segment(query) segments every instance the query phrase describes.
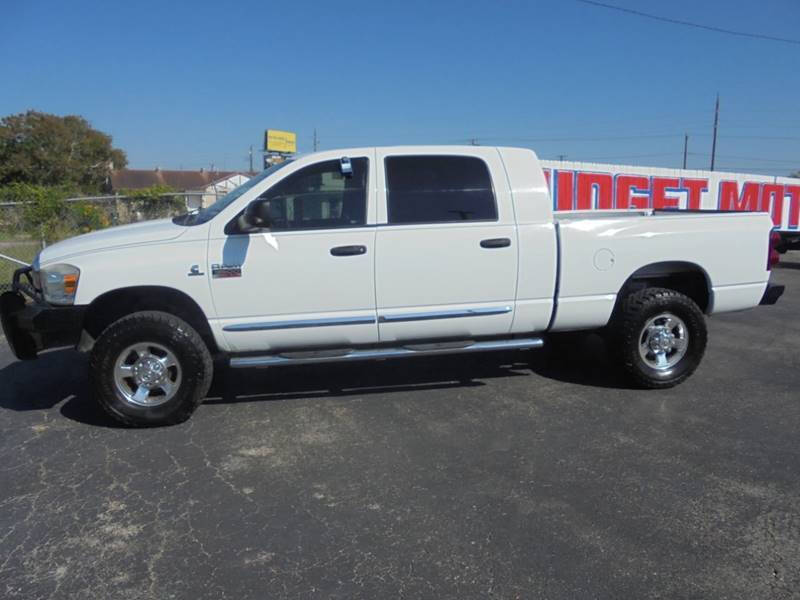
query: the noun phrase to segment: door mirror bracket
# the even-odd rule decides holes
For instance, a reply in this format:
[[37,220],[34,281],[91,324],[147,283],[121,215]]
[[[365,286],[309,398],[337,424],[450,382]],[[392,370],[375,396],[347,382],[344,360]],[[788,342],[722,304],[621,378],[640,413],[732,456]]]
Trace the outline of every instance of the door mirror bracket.
[[349,157],[343,156],[340,160],[340,171],[343,177],[348,178],[352,177],[353,173],[352,164]]

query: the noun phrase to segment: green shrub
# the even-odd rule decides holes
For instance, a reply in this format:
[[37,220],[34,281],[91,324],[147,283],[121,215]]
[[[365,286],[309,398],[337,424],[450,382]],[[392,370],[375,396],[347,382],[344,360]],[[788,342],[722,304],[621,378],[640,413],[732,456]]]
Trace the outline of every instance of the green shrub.
[[70,204],[69,209],[69,218],[77,232],[82,233],[86,233],[91,231],[108,227],[111,223],[106,213],[100,206],[84,201],[78,201]]
[[107,227],[114,224],[172,216],[186,211],[183,196],[166,196],[171,190],[166,186],[158,186],[137,190],[126,190],[117,202],[98,203],[81,200],[66,202],[66,198],[78,196],[76,189],[65,186],[43,186],[17,182],[0,187],[0,204],[13,204],[0,208],[0,239],[32,238],[50,244],[69,237]]
[[19,233],[20,229],[29,235],[49,243],[65,237],[61,232],[68,209],[65,199],[75,192],[73,188],[62,186],[43,186],[16,182],[0,188],[0,203],[19,203],[14,212],[20,217],[8,227],[13,227],[18,230],[7,233]]
[[145,219],[161,218],[170,215],[185,212],[185,204],[182,196],[167,196],[175,190],[168,186],[159,184],[145,188],[137,189],[126,189],[120,190],[119,194],[130,199],[129,209],[143,215]]

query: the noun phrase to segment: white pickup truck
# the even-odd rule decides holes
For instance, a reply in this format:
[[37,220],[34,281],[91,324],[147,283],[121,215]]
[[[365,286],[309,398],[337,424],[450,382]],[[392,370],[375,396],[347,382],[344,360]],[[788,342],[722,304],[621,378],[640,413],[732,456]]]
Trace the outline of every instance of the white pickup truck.
[[706,345],[705,315],[775,303],[784,288],[768,283],[777,241],[769,215],[761,213],[679,212],[645,210],[574,212],[556,217],[543,171],[533,151],[513,148],[412,146],[351,149],[310,154],[273,166],[205,209],[169,220],[151,221],[94,232],[52,245],[14,275],[13,290],[0,299],[3,328],[18,359],[33,359],[44,349],[68,344],[91,353],[90,380],[95,398],[116,419],[130,425],[172,424],[187,419],[209,391],[215,356],[224,359],[232,369],[293,364],[539,347],[549,332],[606,328],[620,362],[638,384],[652,388],[671,387],[688,377],[699,364]]

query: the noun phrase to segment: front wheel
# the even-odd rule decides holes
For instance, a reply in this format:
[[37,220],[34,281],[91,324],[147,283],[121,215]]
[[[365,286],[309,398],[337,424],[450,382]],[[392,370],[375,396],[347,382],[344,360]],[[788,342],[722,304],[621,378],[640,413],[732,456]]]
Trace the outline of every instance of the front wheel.
[[636,383],[648,388],[665,388],[677,385],[690,376],[698,367],[704,353],[707,341],[707,331],[703,313],[692,299],[674,290],[662,288],[648,288],[632,293],[623,299],[611,324],[616,350],[623,367]]
[[105,411],[116,420],[130,426],[148,426],[177,424],[188,419],[200,403],[209,389],[213,372],[213,363],[206,344],[195,330],[183,320],[171,314],[155,311],[145,311],[131,314],[111,324],[102,334],[93,348],[90,364],[90,381],[94,397]]

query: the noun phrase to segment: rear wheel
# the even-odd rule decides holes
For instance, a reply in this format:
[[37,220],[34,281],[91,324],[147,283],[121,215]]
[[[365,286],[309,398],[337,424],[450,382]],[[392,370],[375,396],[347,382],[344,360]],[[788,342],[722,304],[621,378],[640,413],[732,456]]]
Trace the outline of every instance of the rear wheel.
[[624,369],[639,384],[648,388],[665,388],[674,386],[682,382],[694,372],[700,363],[706,347],[707,333],[703,313],[692,299],[676,291],[663,288],[647,288],[624,297],[613,319],[611,328],[615,349]]
[[90,378],[93,395],[105,411],[118,421],[131,426],[147,426],[175,424],[184,421],[193,413],[209,389],[213,372],[213,365],[209,351],[199,334],[188,324],[174,315],[156,311],[132,313],[110,325],[97,340],[91,355]]

